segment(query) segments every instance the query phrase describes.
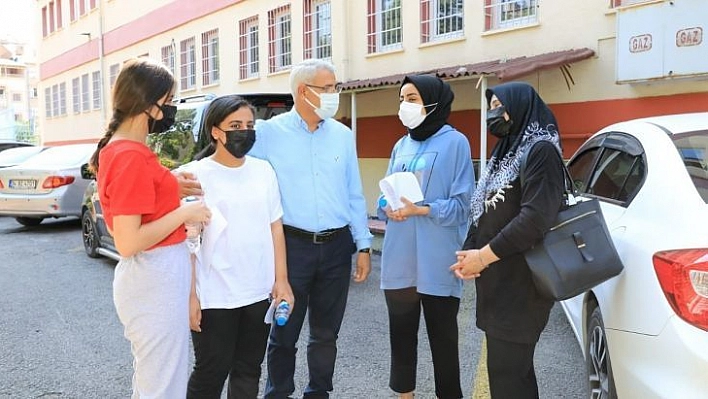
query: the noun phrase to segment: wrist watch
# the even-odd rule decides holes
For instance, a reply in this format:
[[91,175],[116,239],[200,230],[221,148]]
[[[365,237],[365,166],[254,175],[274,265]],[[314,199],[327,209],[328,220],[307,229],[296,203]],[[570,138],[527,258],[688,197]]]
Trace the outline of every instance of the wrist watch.
[[359,253],[370,253],[370,248],[363,248],[358,250]]

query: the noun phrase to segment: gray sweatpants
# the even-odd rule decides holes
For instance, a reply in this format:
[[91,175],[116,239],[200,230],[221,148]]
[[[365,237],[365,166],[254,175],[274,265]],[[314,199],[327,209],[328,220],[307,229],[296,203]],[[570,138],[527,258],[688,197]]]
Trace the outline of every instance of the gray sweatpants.
[[189,332],[189,295],[191,274],[188,251],[184,243],[163,247],[159,247],[121,260],[115,270],[113,286],[114,303],[120,320],[125,327],[124,334],[130,342],[134,360],[133,389],[132,399],[172,399],[185,398],[189,372],[188,368]]

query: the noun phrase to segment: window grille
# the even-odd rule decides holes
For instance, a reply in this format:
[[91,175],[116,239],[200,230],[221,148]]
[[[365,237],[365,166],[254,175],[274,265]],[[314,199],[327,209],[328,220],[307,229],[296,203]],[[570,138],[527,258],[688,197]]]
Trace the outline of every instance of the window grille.
[[290,6],[286,5],[268,12],[269,60],[269,73],[272,73],[287,69],[292,65],[292,46],[291,15]]
[[89,75],[85,74],[81,76],[81,107],[82,111],[90,111],[90,102]]
[[446,40],[463,36],[464,32],[464,0],[421,0],[421,42],[424,43],[441,40]]
[[169,45],[161,48],[161,60],[164,65],[171,71],[174,76],[176,72],[175,67],[175,49],[173,44]]
[[93,110],[102,109],[102,91],[101,84],[102,84],[100,71],[95,71],[92,73],[93,97],[92,95],[93,101]]
[[120,70],[120,65],[118,64],[114,64],[109,66],[109,80],[111,89],[112,89],[115,83],[118,74]]
[[72,109],[75,114],[81,113],[81,107],[80,84],[80,78],[73,78],[72,81]]
[[259,53],[258,22],[258,16],[253,16],[239,21],[239,53],[240,57],[239,70],[239,79],[245,79],[258,77],[259,73]]
[[52,109],[51,104],[52,106],[51,92],[51,88],[47,87],[46,89],[45,87],[45,116],[48,117],[48,118],[52,116]]
[[538,22],[538,0],[485,0],[485,26],[486,30],[490,30],[510,28],[530,25]]
[[66,115],[67,113],[66,87],[66,84],[67,83],[63,82],[59,84],[59,109],[60,115]]
[[181,90],[185,90],[194,89],[196,85],[196,57],[195,40],[194,37],[187,39],[180,42],[180,68],[181,84],[180,86]]
[[402,48],[402,30],[401,7],[401,0],[368,0],[367,27],[367,53],[372,53],[388,51]]
[[52,86],[51,94],[52,96],[52,115],[55,116],[59,116],[60,114],[59,97],[59,89],[58,84],[56,84]]
[[332,50],[331,6],[330,0],[306,0],[304,6],[304,32],[303,43],[304,50],[303,59],[315,58],[331,60]]
[[202,33],[202,82],[203,86],[217,84],[219,81],[219,50],[218,29],[215,29]]

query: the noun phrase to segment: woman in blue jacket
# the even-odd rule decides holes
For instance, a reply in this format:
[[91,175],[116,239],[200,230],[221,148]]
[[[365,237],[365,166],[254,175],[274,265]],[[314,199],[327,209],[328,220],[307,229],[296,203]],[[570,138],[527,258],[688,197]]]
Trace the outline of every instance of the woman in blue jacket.
[[396,172],[411,172],[416,176],[424,197],[422,201],[414,203],[403,197],[404,206],[394,211],[380,200],[379,217],[387,221],[382,252],[381,287],[384,291],[388,310],[391,350],[391,365],[389,386],[403,398],[412,398],[416,380],[418,330],[421,308],[424,314],[433,359],[436,393],[439,399],[461,398],[458,352],[458,332],[457,317],[463,284],[448,267],[455,262],[455,251],[462,247],[468,224],[469,204],[475,181],[468,138],[447,123],[454,95],[448,84],[433,76],[406,76],[401,87],[399,116],[408,133],[394,145],[386,176]]

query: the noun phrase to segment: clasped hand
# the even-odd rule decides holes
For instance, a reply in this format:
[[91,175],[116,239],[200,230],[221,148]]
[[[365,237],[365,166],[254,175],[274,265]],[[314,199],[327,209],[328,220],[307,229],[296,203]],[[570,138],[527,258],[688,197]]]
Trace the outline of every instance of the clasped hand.
[[457,277],[464,280],[468,280],[477,278],[481,275],[481,271],[489,266],[482,264],[482,259],[477,249],[469,250],[456,251],[457,262],[449,267],[454,272]]

